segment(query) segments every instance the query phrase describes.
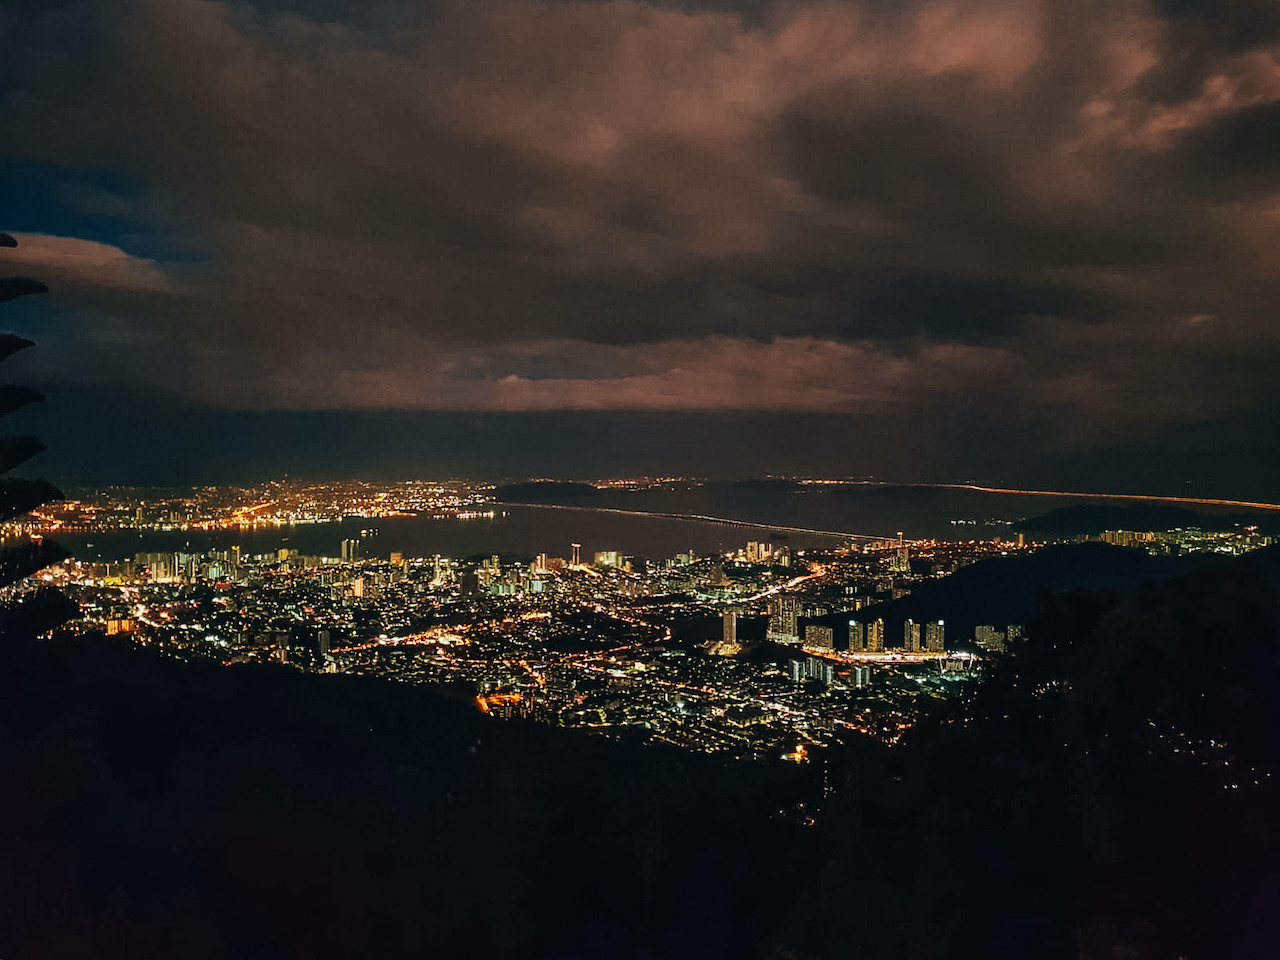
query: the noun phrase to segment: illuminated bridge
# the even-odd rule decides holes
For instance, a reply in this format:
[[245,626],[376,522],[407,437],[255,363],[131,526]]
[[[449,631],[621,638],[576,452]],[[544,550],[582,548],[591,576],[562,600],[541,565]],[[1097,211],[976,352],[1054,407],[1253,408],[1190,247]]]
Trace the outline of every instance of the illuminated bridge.
[[[626,516],[691,521],[729,528],[748,530],[760,530],[823,537],[845,541],[852,540],[872,542],[898,541],[896,536],[860,534],[838,531],[753,522],[695,514],[669,513],[629,510],[615,508],[529,503],[503,503],[502,506],[618,514]],[[903,544],[915,544],[923,541],[913,540],[902,540]]]

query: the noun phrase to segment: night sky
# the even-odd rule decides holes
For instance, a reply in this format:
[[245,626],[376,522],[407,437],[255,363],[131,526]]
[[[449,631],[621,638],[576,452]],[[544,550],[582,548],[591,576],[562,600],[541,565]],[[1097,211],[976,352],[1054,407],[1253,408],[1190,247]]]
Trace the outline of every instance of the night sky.
[[1280,5],[1271,0],[727,2],[210,2],[206,0],[9,0],[0,14],[0,224],[21,246],[0,252],[0,273],[39,277],[53,293],[4,305],[2,323],[40,342],[2,371],[47,393],[44,407],[6,419],[5,429],[39,431],[51,448],[34,465],[60,483],[228,481],[300,476],[705,474],[727,476],[802,473],[1280,499],[1276,358],[1280,355]]

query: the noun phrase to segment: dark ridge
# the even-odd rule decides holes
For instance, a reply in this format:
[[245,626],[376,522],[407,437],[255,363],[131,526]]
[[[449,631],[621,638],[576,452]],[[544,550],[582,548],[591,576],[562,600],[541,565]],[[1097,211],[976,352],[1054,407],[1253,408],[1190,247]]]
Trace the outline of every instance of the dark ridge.
[[1280,528],[1280,519],[1275,512],[1258,511],[1227,514],[1212,514],[1169,505],[1137,504],[1114,506],[1081,504],[1056,509],[1039,516],[1021,521],[1014,526],[1014,530],[1058,536],[1093,536],[1108,530],[1155,531],[1195,528],[1207,531],[1228,532],[1243,526],[1257,525],[1263,532]]
[[908,618],[921,622],[945,620],[948,648],[972,639],[974,626],[988,624],[1002,630],[1009,624],[1024,624],[1045,594],[1079,589],[1123,591],[1149,580],[1155,580],[1207,566],[1226,562],[1228,558],[1203,553],[1180,557],[1152,557],[1144,551],[1097,543],[1055,545],[1027,555],[991,558],[965,567],[950,576],[916,585],[907,597],[870,606],[856,613],[832,614],[817,620],[846,635],[850,618],[866,622],[883,617],[886,625],[886,646],[901,646],[903,624]]
[[0,247],[17,247],[18,243],[14,237],[6,233],[0,233]]
[[740,491],[769,493],[774,492],[781,493],[798,491],[805,489],[804,485],[796,481],[782,478],[755,478],[728,482],[720,484],[708,484],[708,486],[718,486]]

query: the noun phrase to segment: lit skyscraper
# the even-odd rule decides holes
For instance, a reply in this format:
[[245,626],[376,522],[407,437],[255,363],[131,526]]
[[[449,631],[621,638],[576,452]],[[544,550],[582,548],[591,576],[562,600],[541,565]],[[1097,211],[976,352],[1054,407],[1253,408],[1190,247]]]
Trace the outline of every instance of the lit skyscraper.
[[833,683],[835,678],[834,665],[828,661],[814,657],[809,657],[803,661],[791,660],[788,665],[790,678],[794,682],[802,682],[808,680],[820,680],[825,686]]
[[769,619],[766,635],[767,640],[784,643],[800,643],[798,623],[799,613],[799,604],[795,598],[783,596],[773,599],[769,605]]
[[885,626],[883,618],[878,618],[867,626],[867,637],[866,652],[871,653],[882,653],[884,649],[884,632]]
[[866,649],[866,625],[860,621],[854,620],[849,620],[849,653],[854,654],[863,653]]
[[834,632],[831,627],[819,625],[810,625],[805,628],[805,646],[821,650],[832,650],[834,646]]
[[908,619],[904,624],[904,650],[908,653],[919,653],[921,649],[921,625],[913,620]]
[[945,648],[945,634],[944,621],[940,620],[933,622],[929,622],[926,626],[925,634],[926,648],[928,652],[942,653]]
[[899,531],[898,538],[898,544],[894,555],[890,561],[890,571],[896,573],[906,573],[910,572],[910,561],[908,548],[903,538],[903,533]]

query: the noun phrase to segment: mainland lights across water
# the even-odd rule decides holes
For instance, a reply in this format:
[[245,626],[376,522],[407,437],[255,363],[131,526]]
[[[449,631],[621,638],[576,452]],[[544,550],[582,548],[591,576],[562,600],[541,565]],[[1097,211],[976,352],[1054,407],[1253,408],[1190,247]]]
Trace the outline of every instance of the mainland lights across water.
[[[1039,496],[951,488],[868,485],[834,488],[776,489],[729,485],[710,485],[679,490],[603,491],[598,496],[545,505],[493,504],[493,517],[465,520],[421,517],[351,518],[336,522],[232,529],[211,532],[169,531],[126,531],[62,537],[59,541],[83,561],[118,560],[143,552],[174,550],[204,551],[238,546],[253,555],[289,547],[307,555],[338,556],[343,539],[361,538],[367,557],[385,557],[394,551],[410,557],[438,554],[457,558],[496,554],[508,557],[569,556],[572,543],[579,543],[584,557],[605,549],[654,560],[692,551],[703,555],[736,548],[748,540],[771,539],[798,549],[837,544],[840,538],[770,529],[774,527],[810,529],[882,537],[932,538],[962,540],[1011,535],[1011,523],[1065,506],[1099,501],[1072,496]],[[689,518],[693,514],[762,525],[757,528],[727,525]]]

